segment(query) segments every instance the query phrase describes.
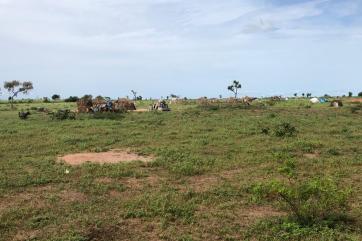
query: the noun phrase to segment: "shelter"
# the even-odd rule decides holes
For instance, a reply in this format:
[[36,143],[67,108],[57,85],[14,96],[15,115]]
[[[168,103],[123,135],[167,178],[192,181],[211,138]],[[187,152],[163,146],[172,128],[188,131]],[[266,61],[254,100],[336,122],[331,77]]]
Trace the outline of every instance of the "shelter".
[[320,103],[320,100],[317,98],[313,98],[309,100],[311,101],[310,102],[314,104]]
[[343,106],[343,102],[340,100],[333,100],[330,105],[332,107],[337,107],[335,108],[342,107]]

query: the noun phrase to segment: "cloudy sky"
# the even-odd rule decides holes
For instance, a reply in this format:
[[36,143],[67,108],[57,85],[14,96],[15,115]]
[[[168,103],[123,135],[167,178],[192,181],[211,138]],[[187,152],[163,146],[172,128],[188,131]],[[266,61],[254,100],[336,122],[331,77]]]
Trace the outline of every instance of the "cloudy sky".
[[135,89],[141,95],[148,98],[166,96],[173,93],[189,97],[230,95],[225,87],[234,79],[241,81],[243,86],[242,94],[259,96],[276,94],[291,95],[296,92],[311,92],[315,94],[343,94],[347,91],[362,91],[362,0],[88,0],[0,0],[0,80],[32,80],[35,86],[32,97],[43,97],[57,93],[63,96],[89,94],[115,97],[130,95],[130,90]]

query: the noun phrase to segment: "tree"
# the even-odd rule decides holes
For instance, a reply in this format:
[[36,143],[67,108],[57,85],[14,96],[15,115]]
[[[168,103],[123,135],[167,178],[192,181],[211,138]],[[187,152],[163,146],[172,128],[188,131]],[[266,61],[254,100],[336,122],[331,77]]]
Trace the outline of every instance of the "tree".
[[235,97],[236,99],[238,94],[238,89],[242,89],[240,88],[242,87],[239,81],[235,80],[234,80],[232,84],[233,85],[228,86],[228,90],[234,93]]
[[294,93],[294,95],[296,98],[298,94],[296,93]]
[[351,93],[350,91],[348,94],[348,97],[352,97],[353,95],[352,91]]
[[134,98],[132,99],[137,100],[137,92],[133,90],[131,90],[132,95],[133,93]]
[[173,98],[179,98],[179,96],[174,94],[170,94],[170,97]]
[[309,98],[313,95],[311,93],[307,93],[307,98]]
[[359,92],[358,95],[360,97],[362,97],[362,92]]
[[305,97],[305,93],[302,93],[303,99]]
[[67,102],[76,102],[80,99],[76,96],[71,96],[63,101]]
[[60,99],[60,95],[56,94],[55,94],[51,97],[53,101],[59,100]]
[[4,87],[9,93],[9,102],[11,103],[11,107],[13,110],[13,106],[14,98],[18,96],[18,94],[23,93],[21,94],[26,94],[31,90],[34,88],[32,82],[28,81],[20,82],[22,81],[15,80],[11,80],[13,81],[8,81],[4,82]]

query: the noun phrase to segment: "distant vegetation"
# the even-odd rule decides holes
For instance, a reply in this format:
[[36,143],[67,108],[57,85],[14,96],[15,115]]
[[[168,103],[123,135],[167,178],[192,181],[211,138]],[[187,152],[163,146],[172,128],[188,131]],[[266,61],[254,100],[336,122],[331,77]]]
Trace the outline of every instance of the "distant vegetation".
[[[246,97],[238,98],[241,85],[236,79],[228,88],[234,98],[212,98],[186,99],[171,93],[165,100],[145,100],[132,90],[133,101],[128,98],[112,99],[106,96],[71,96],[62,100],[59,94],[37,99],[15,99],[18,94],[26,94],[34,88],[31,82],[11,81],[3,85],[11,97],[0,105],[0,133],[3,140],[0,145],[0,241],[15,240],[71,240],[75,241],[96,240],[146,240],[195,241],[207,240],[344,241],[362,240],[362,187],[361,183],[362,163],[361,137],[362,105],[359,98],[353,98],[352,91],[344,98],[325,95],[327,103],[321,101],[314,104],[306,98],[276,96],[261,98]],[[103,152],[114,149],[153,158],[151,162],[140,161],[102,164],[90,163],[73,166],[58,160],[59,156],[72,153],[108,154]],[[301,93],[302,97],[312,97],[312,93]]]
[[6,89],[8,91],[9,95],[9,100],[11,104],[11,108],[14,108],[13,103],[14,103],[14,99],[20,94],[26,94],[31,90],[34,88],[32,82],[28,81],[26,81],[22,82],[17,80],[12,80],[14,81],[8,81],[4,82],[4,89]]
[[66,102],[77,102],[79,99],[79,97],[75,96],[71,96],[63,100]]
[[234,93],[234,97],[237,98],[238,96],[238,90],[242,88],[242,87],[239,81],[235,80],[234,80],[232,84],[229,87],[228,85],[228,90]]
[[52,99],[53,101],[60,100],[61,97],[59,96],[61,95],[55,94],[53,96],[52,94]]

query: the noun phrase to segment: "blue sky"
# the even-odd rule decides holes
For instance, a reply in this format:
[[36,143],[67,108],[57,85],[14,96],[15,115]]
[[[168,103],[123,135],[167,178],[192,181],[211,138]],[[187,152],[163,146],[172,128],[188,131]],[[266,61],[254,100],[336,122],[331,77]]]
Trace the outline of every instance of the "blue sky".
[[33,81],[35,86],[32,97],[43,97],[57,93],[63,96],[89,94],[115,97],[130,95],[132,88],[145,98],[166,96],[173,93],[188,97],[211,96],[231,96],[226,87],[234,78],[243,84],[242,95],[261,96],[278,94],[291,95],[296,92],[311,92],[316,95],[329,94],[344,94],[348,91],[362,91],[362,0],[156,0],[0,0],[0,81],[16,79]]

